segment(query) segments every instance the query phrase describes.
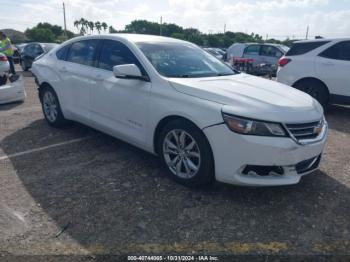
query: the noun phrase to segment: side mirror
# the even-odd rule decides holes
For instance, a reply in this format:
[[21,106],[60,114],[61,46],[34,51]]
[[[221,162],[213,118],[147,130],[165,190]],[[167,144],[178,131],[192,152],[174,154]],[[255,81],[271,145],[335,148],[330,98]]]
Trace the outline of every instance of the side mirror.
[[149,81],[149,80],[148,76],[143,76],[139,68],[134,64],[126,64],[124,65],[117,65],[113,67],[113,72],[116,78],[129,79],[135,79],[145,81]]

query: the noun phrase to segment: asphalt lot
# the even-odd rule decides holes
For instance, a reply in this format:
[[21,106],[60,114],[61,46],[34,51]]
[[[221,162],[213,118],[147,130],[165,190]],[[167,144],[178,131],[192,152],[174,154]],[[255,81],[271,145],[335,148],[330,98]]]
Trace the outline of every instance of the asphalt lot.
[[166,177],[157,158],[123,142],[81,125],[75,124],[62,130],[49,127],[44,121],[36,91],[34,80],[29,72],[24,75],[27,97],[25,103],[0,106],[0,260],[8,255],[65,255],[86,256],[83,261],[94,260],[96,255],[116,254],[193,254],[206,252],[211,254],[310,255],[350,255],[350,107],[333,106],[326,115],[330,128],[329,139],[320,171],[305,177],[299,185],[271,188],[247,188],[217,184],[213,188],[197,190],[187,188],[174,183]]

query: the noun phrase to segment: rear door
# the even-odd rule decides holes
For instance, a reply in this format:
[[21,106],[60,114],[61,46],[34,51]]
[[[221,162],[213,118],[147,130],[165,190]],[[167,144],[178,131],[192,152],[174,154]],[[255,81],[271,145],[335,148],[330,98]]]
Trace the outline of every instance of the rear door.
[[344,96],[350,96],[350,41],[342,41],[333,45],[325,50],[316,57],[315,62],[315,69],[318,76],[328,87],[331,94],[339,95]]
[[96,39],[90,39],[74,42],[70,47],[65,62],[60,63],[57,65],[60,76],[61,94],[65,103],[65,109],[69,111],[73,118],[79,121],[86,122],[90,121],[90,92],[92,85],[92,72],[95,61],[96,52],[100,41]]
[[262,45],[260,55],[261,55],[261,59],[263,62],[264,63],[271,65],[277,65],[279,58],[283,57],[283,53],[277,48],[273,46],[267,45]]

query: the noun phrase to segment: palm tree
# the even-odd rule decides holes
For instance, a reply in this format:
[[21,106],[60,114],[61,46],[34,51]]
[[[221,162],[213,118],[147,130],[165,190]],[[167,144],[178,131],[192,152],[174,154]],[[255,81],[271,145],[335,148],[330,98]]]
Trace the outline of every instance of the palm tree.
[[117,32],[116,29],[113,28],[113,26],[109,26],[109,33],[116,33]]
[[104,22],[103,21],[101,25],[104,31],[105,33],[108,27],[108,25]]
[[80,21],[76,20],[75,20],[74,23],[74,27],[76,27],[79,31]]
[[94,31],[95,26],[94,22],[90,21],[88,22],[88,26],[91,32],[92,35],[93,33],[93,29]]
[[88,21],[85,19],[83,19],[83,22],[84,32],[87,33],[89,28]]
[[98,21],[96,22],[95,23],[95,27],[99,34],[100,34],[101,29],[102,27],[100,22]]
[[83,18],[81,18],[78,22],[80,26],[80,34],[84,35],[87,31],[86,28],[87,30],[87,20]]

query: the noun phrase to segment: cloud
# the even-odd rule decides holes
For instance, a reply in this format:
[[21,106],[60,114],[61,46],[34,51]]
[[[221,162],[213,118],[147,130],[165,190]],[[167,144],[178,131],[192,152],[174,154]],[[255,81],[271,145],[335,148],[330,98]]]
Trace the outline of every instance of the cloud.
[[[204,32],[222,32],[225,23],[227,30],[259,33],[264,36],[268,33],[270,37],[283,38],[290,36],[301,37],[305,35],[306,28],[308,24],[312,35],[321,35],[333,37],[350,36],[350,9],[349,0],[339,0],[335,1],[325,0],[208,0],[136,0],[132,1],[124,0],[65,0],[67,13],[67,21],[69,30],[76,30],[73,25],[74,21],[82,17],[95,21],[104,21],[116,28],[121,29],[127,24],[136,19],[146,19],[152,21],[159,21],[161,15],[164,22],[178,24],[184,27],[195,27]],[[63,25],[62,1],[58,0],[24,0],[15,4],[11,2],[5,8],[0,19],[0,28],[6,28],[11,27],[23,30],[34,25],[42,21]],[[12,15],[15,8],[16,16]]]

